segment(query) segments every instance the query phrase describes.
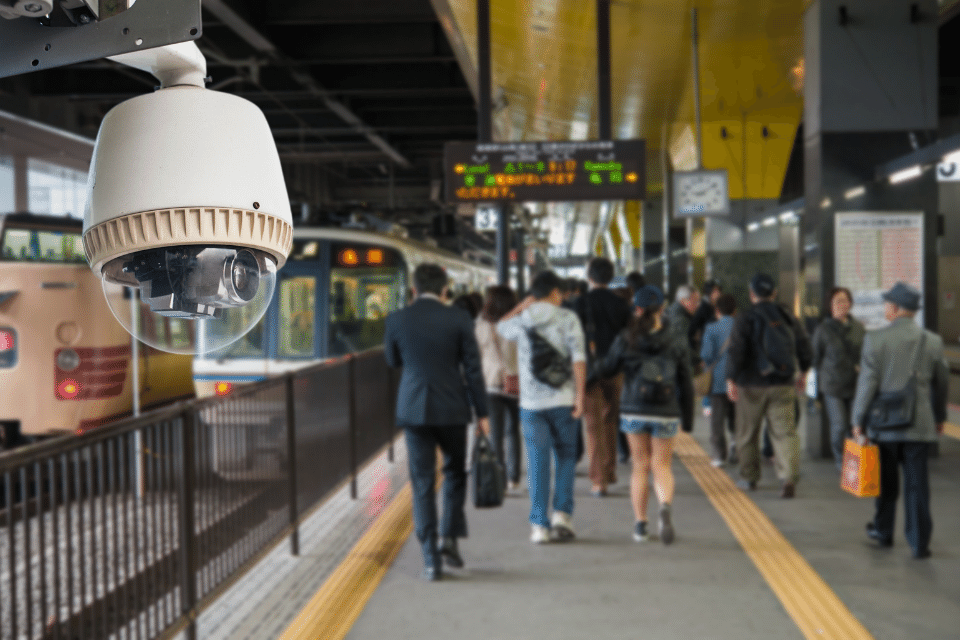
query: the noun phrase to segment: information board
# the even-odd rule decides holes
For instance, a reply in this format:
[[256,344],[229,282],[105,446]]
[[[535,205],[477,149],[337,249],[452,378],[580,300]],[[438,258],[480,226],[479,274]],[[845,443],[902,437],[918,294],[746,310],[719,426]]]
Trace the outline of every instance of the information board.
[[[850,289],[854,296],[852,314],[863,322],[869,330],[888,325],[884,315],[884,303],[881,294],[887,291],[898,281],[903,281],[923,293],[923,214],[918,212],[846,212],[835,215],[836,281],[838,285]],[[923,327],[923,306],[915,317],[918,324]]]
[[444,157],[446,199],[450,202],[478,202],[620,200],[638,200],[645,197],[645,144],[643,140],[619,140],[615,141],[487,143],[446,142]]

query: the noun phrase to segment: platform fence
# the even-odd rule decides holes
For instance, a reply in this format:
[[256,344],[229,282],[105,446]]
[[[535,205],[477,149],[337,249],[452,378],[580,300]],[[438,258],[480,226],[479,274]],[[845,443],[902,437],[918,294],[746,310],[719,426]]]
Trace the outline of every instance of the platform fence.
[[395,429],[393,415],[398,373],[387,367],[381,349],[370,350],[236,389],[230,396],[183,403],[99,428],[80,436],[60,437],[0,455],[0,638],[84,640],[169,638],[183,631],[194,640],[198,615],[271,549],[288,537],[293,555],[299,553],[298,524],[315,507],[347,481],[356,499],[356,475],[367,460],[387,446],[391,460]]

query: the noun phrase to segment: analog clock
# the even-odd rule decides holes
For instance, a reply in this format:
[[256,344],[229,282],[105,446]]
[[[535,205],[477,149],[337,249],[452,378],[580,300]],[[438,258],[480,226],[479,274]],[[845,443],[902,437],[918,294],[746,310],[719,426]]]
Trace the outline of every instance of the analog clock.
[[725,170],[677,172],[673,176],[674,196],[674,213],[676,217],[691,216],[720,215],[730,214],[730,205],[727,186],[727,174]]

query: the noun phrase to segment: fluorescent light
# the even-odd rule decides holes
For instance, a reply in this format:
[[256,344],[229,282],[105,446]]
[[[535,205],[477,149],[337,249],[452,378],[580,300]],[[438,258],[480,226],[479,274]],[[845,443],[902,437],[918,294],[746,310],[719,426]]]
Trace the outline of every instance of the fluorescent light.
[[829,197],[825,197],[821,202],[820,204],[821,208],[827,208],[831,206],[832,202],[830,198]]
[[761,223],[762,226],[767,227],[775,225],[777,222],[777,216],[772,216],[764,219]]
[[784,212],[779,215],[779,220],[784,223],[788,223],[795,222],[797,218],[796,212],[792,210],[789,210]]
[[752,232],[757,230],[760,228],[760,224],[756,222],[752,222],[754,223],[750,223],[747,227],[747,232]]
[[861,196],[865,194],[866,190],[865,186],[861,185],[860,186],[852,188],[844,192],[844,198],[848,200],[854,198]]
[[892,184],[896,184],[918,177],[922,174],[922,167],[919,165],[915,165],[908,168],[894,173],[889,176],[889,182]]

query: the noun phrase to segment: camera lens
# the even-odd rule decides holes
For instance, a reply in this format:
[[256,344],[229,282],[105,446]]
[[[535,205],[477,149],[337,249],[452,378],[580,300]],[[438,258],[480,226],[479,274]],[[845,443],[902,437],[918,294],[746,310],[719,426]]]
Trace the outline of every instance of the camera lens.
[[256,257],[250,250],[238,250],[229,265],[228,278],[233,290],[229,293],[245,302],[250,300],[255,296],[258,289],[260,271]]
[[249,279],[248,272],[242,265],[235,263],[233,266],[233,281],[235,289],[242,291],[248,286]]

